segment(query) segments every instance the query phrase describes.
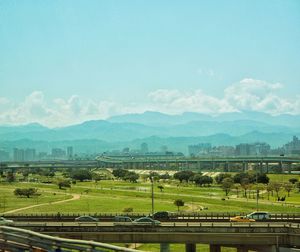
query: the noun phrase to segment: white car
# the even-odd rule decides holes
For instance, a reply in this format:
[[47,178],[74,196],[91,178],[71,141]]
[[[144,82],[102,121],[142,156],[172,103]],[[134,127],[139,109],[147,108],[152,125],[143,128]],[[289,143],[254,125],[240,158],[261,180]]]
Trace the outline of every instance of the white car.
[[2,225],[13,226],[14,224],[13,220],[9,220],[3,217],[0,217],[0,225]]
[[256,221],[267,221],[271,219],[270,214],[267,212],[261,212],[258,211],[251,213],[246,216],[246,217],[250,219],[254,219]]

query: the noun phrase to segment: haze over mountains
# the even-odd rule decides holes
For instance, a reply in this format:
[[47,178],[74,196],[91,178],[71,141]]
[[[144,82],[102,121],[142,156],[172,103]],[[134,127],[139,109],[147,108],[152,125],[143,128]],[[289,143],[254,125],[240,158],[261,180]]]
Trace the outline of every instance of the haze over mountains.
[[235,145],[241,143],[252,143],[257,141],[269,143],[273,147],[279,147],[291,140],[293,135],[300,135],[300,115],[286,115],[273,116],[262,113],[246,111],[242,113],[229,113],[212,116],[196,113],[184,113],[180,115],[169,115],[156,112],[146,112],[142,114],[129,114],[112,117],[106,120],[99,120],[87,121],[80,124],[59,128],[48,128],[36,123],[26,125],[14,126],[0,126],[0,144],[6,148],[15,147],[27,147],[34,146],[43,150],[53,147],[63,147],[72,145],[76,151],[92,153],[114,149],[121,149],[128,146],[133,149],[139,149],[142,142],[148,143],[150,151],[158,150],[163,145],[167,145],[171,151],[180,151],[186,153],[188,145],[203,142],[208,142],[214,145]]

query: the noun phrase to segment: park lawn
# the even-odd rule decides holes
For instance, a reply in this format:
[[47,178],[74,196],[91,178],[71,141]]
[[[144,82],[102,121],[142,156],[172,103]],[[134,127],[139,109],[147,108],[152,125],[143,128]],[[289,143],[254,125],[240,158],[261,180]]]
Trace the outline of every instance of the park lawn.
[[[151,199],[149,199],[138,197],[136,198],[132,197],[128,198],[127,196],[109,195],[93,196],[95,195],[82,195],[80,199],[78,200],[71,201],[57,205],[50,205],[37,207],[29,211],[25,210],[22,212],[26,213],[33,212],[31,211],[42,213],[54,213],[58,211],[58,207],[61,213],[65,212],[68,213],[74,212],[77,213],[86,213],[90,212],[93,213],[97,212],[108,213],[120,213],[126,208],[132,207],[134,212],[149,213],[151,212]],[[155,200],[155,206],[158,209],[164,209],[172,211],[176,210],[178,208],[171,201],[159,200]]]
[[[81,184],[81,186],[75,185],[71,189],[67,189],[68,193],[77,193],[81,192],[81,199],[60,204],[60,211],[63,212],[122,212],[125,208],[132,207],[134,212],[138,212],[149,213],[151,208],[151,196],[150,192],[133,191],[131,190],[99,189],[91,188],[88,193],[83,193],[83,189],[90,188],[87,186],[82,186],[85,184]],[[156,192],[154,195],[155,207],[155,211],[159,211],[166,210],[176,212],[178,208],[172,203],[177,199],[183,199],[185,203],[185,206],[180,208],[180,211],[200,211],[201,208],[207,208],[202,212],[248,212],[256,210],[256,199],[232,198],[222,200],[222,197],[206,197],[195,194],[190,194],[190,186],[187,191],[182,190],[185,194],[170,193],[164,192]],[[259,199],[259,209],[272,212],[296,212],[300,210],[295,207],[290,207],[289,204],[279,202],[263,200]],[[36,212],[57,212],[57,205],[37,207],[33,209]],[[195,192],[200,190],[203,188],[194,187]]]
[[[42,212],[57,212],[58,205],[61,209],[61,212],[121,212],[127,207],[132,207],[134,212],[142,212],[149,213],[151,206],[151,183],[147,182],[141,182],[133,183],[117,180],[101,180],[96,183],[91,181],[72,184],[70,188],[60,190],[56,184],[34,183],[23,182],[15,183],[0,183],[0,190],[9,194],[14,197],[6,197],[6,202],[9,209],[21,207],[32,204],[51,202],[71,197],[71,194],[80,194],[82,199],[51,206],[34,208],[29,211]],[[177,199],[182,199],[185,203],[185,207],[180,207],[180,211],[199,211],[204,208],[203,212],[247,212],[256,210],[256,199],[248,199],[242,198],[242,191],[237,199],[235,190],[230,191],[229,198],[225,197],[224,191],[218,186],[214,185],[207,187],[197,187],[190,183],[181,183],[174,181],[166,181],[159,183],[155,182],[154,187],[154,191],[155,211],[161,211],[166,210],[176,212],[178,208],[172,203]],[[287,193],[283,189],[279,193],[280,198],[286,195],[286,200],[278,203],[275,191],[268,201],[267,193],[262,192],[260,196],[258,209],[273,212],[299,212],[300,200],[300,193],[295,189],[290,192],[290,197],[287,197]],[[16,187],[20,188],[27,187],[33,187],[38,188],[41,195],[38,199],[34,198],[30,199],[21,198],[17,198],[13,195],[13,191]],[[290,179],[290,174],[267,174],[271,176],[271,181],[277,180],[284,176],[284,181]],[[161,192],[157,185],[162,185],[164,188]],[[0,210],[2,205],[0,195]]]
[[[56,201],[67,199],[72,197],[69,195],[58,193],[54,193],[50,191],[37,190],[42,195],[38,196],[34,196],[29,198],[23,197],[18,197],[14,195],[14,191],[16,187],[20,188],[26,186],[21,186],[22,183],[18,183],[18,185],[13,185],[16,183],[14,183],[6,185],[0,184],[0,193],[1,191],[0,200],[0,212],[3,212],[11,210],[25,207],[38,204],[49,203]],[[38,187],[36,186],[28,186],[31,187]]]
[[267,175],[270,179],[270,181],[275,182],[289,182],[289,179],[293,178],[297,178],[299,182],[300,180],[300,174],[267,174]]

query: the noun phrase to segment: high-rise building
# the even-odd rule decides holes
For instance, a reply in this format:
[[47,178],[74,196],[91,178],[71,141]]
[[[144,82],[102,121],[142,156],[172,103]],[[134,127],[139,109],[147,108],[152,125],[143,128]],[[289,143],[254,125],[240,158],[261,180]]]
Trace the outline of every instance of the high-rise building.
[[293,136],[293,140],[290,142],[284,145],[284,149],[286,154],[300,154],[300,141],[297,136]]
[[36,160],[36,151],[35,149],[27,148],[26,150],[25,148],[24,155],[24,160],[27,161],[32,161]]
[[54,148],[51,150],[51,154],[52,158],[65,158],[66,156],[66,151],[62,149],[58,148]]
[[148,144],[146,143],[142,143],[141,146],[141,153],[143,153],[144,154],[149,152],[148,148]]
[[212,148],[211,144],[209,143],[200,143],[196,145],[189,145],[188,147],[188,151],[190,156],[197,156],[205,154],[208,154]]
[[73,147],[72,146],[68,146],[67,149],[67,157],[70,159],[74,158],[73,157]]
[[13,151],[13,160],[16,161],[23,162],[24,160],[24,150],[22,149],[14,148]]

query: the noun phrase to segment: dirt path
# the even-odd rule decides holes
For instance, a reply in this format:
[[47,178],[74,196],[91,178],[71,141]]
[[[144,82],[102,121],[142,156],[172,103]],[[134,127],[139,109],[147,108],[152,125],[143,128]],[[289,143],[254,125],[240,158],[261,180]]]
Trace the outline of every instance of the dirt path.
[[78,194],[72,194],[72,198],[70,199],[62,200],[46,203],[38,204],[29,206],[16,209],[10,210],[3,213],[5,214],[18,212],[20,211],[29,209],[41,206],[43,206],[51,204],[51,205],[53,204],[57,204],[64,203],[66,202],[80,199],[80,195]]

